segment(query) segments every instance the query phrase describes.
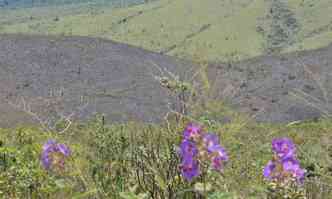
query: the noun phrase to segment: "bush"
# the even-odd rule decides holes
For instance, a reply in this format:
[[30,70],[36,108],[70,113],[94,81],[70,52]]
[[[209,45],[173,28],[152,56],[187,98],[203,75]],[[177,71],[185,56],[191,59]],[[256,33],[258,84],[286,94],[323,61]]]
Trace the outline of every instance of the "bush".
[[286,47],[292,44],[296,41],[297,34],[300,29],[300,25],[293,13],[288,7],[285,3],[280,0],[274,0],[270,2],[270,6],[268,12],[264,18],[265,22],[263,25],[257,27],[257,31],[261,33],[265,38],[266,42],[265,47],[265,51],[268,53],[277,53]]

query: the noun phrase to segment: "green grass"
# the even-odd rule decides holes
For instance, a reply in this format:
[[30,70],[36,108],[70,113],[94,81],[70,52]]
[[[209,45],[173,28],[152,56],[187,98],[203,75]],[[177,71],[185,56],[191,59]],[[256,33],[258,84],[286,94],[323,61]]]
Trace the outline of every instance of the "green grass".
[[[0,135],[1,145],[0,150],[1,158],[0,193],[5,198],[11,194],[19,198],[27,198],[30,193],[33,198],[143,198],[143,196],[159,198],[170,198],[168,194],[183,194],[175,198],[195,198],[191,190],[199,191],[198,186],[202,183],[206,186],[211,188],[200,193],[206,196],[213,195],[229,194],[229,198],[265,198],[267,185],[262,176],[262,169],[272,155],[270,142],[273,138],[285,136],[292,138],[296,144],[298,149],[297,153],[303,167],[307,169],[312,177],[306,178],[305,188],[309,199],[320,198],[328,198],[332,196],[332,174],[330,170],[332,159],[331,152],[332,144],[331,140],[332,122],[327,119],[314,122],[309,121],[291,125],[259,124],[252,121],[246,117],[233,113],[223,106],[212,103],[204,108],[204,112],[197,111],[204,116],[204,120],[199,119],[198,115],[193,117],[203,124],[207,131],[215,132],[221,139],[222,144],[228,151],[230,159],[224,170],[223,176],[216,172],[209,172],[201,178],[197,178],[192,182],[186,182],[179,174],[178,166],[179,160],[174,147],[179,145],[183,128],[187,121],[176,123],[152,125],[133,123],[103,125],[98,118],[90,122],[73,125],[65,134],[48,134],[35,127],[20,127],[13,129],[0,129]],[[45,171],[39,163],[42,144],[50,138],[55,139],[71,147],[72,156],[66,163],[66,172],[59,173]],[[231,122],[224,124],[215,121],[215,118],[221,118],[226,115],[231,118]],[[12,158],[16,158],[16,162],[11,162]],[[6,153],[7,159],[3,158]]]
[[[264,38],[256,29],[268,11],[269,2],[261,0],[248,1],[244,3],[229,1],[210,0],[203,3],[186,0],[175,1],[163,0],[146,4],[121,9],[101,8],[89,9],[80,6],[74,13],[70,13],[70,7],[65,7],[37,9],[22,9],[15,11],[0,12],[1,23],[8,22],[0,27],[0,33],[58,34],[102,37],[138,46],[154,51],[161,52],[174,45],[179,45],[174,49],[167,54],[183,57],[192,58],[197,48],[205,52],[209,60],[224,60],[231,55],[237,54],[240,59],[256,56],[264,53],[263,48],[265,42]],[[322,47],[327,45],[332,41],[331,30],[332,15],[330,15],[332,6],[331,0],[316,0],[302,4],[300,0],[288,1],[289,7],[294,13],[301,26],[300,30],[296,36],[296,43],[283,50],[287,52],[304,49],[313,49]],[[209,28],[187,39],[186,37],[198,32],[202,27],[209,24]],[[120,24],[119,21],[129,16],[135,16]],[[59,21],[54,21],[55,15],[59,15]],[[36,16],[30,20],[29,16]],[[50,12],[52,9],[57,12]]]

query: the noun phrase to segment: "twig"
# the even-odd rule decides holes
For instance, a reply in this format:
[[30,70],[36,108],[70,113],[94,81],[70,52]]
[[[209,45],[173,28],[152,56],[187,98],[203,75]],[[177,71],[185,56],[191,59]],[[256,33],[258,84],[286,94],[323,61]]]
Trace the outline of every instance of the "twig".
[[[24,112],[30,116],[39,123],[43,130],[44,130],[48,133],[52,133],[52,132],[56,131],[56,125],[61,121],[65,121],[66,123],[65,127],[60,131],[56,132],[62,134],[66,132],[71,126],[73,122],[72,121],[73,116],[74,117],[75,113],[74,111],[67,115],[63,114],[58,108],[59,107],[55,107],[56,114],[58,115],[60,119],[56,122],[55,121],[53,127],[52,125],[52,121],[47,119],[43,120],[36,112],[32,111],[31,104],[26,102],[25,98],[24,97],[20,97],[20,98],[16,103],[12,101],[9,100],[7,103],[12,107],[16,109]],[[50,107],[52,103],[51,100],[46,100],[46,106]],[[88,103],[86,103],[86,104],[79,108],[78,111],[82,111],[83,109],[87,107]]]

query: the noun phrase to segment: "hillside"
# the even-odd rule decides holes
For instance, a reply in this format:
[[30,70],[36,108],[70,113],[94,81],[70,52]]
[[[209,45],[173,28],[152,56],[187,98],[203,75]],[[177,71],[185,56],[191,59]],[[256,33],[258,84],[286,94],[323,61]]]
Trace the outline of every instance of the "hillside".
[[0,111],[8,114],[0,116],[0,126],[11,126],[16,123],[31,122],[31,115],[27,114],[26,106],[43,119],[58,117],[60,113],[64,115],[70,115],[73,111],[76,119],[83,119],[90,118],[95,114],[105,114],[108,121],[116,122],[129,120],[151,122],[160,121],[168,109],[168,104],[173,103],[174,99],[168,92],[162,89],[154,76],[163,76],[154,64],[184,77],[185,71],[189,70],[190,65],[170,57],[158,54],[111,41],[84,37],[40,37],[17,35],[0,35]]
[[51,34],[88,36],[105,38],[141,47],[149,50],[192,59],[198,54],[203,54],[208,60],[230,60],[247,58],[266,53],[268,49],[278,47],[277,51],[286,52],[291,52],[295,50],[314,49],[325,46],[332,41],[332,0],[316,0],[305,2],[300,0],[284,1],[277,1],[273,5],[272,1],[255,0],[240,2],[212,0],[202,2],[198,1],[182,0],[178,1],[162,0],[154,2],[120,9],[113,9],[109,7],[100,7],[76,9],[76,12],[70,13],[70,9],[53,8],[54,12],[45,12],[41,14],[47,8],[39,9],[21,9],[14,11],[2,12],[0,32],[5,33]]
[[327,199],[332,197],[332,0],[197,0],[0,0],[0,198],[63,199],[71,198],[118,199],[279,199]]
[[[170,77],[167,73],[160,71],[159,67],[171,72],[187,82],[196,84],[200,82],[200,76],[192,77],[197,71],[197,65],[167,56],[111,41],[84,37],[61,37],[10,35],[0,35],[0,112],[7,113],[0,116],[1,125],[10,126],[16,123],[24,123],[29,115],[22,114],[21,110],[28,106],[33,111],[43,118],[51,118],[58,117],[59,112],[64,115],[69,115],[73,112],[76,118],[81,119],[89,118],[97,113],[105,114],[107,121],[115,122],[120,121],[134,121],[153,122],[162,121],[166,113],[178,108],[177,97],[159,84],[157,77]],[[232,105],[236,110],[247,113],[252,116],[258,121],[273,122],[290,122],[300,120],[314,119],[323,116],[327,116],[332,113],[331,76],[332,72],[331,63],[332,44],[329,47],[307,52],[288,54],[281,56],[263,56],[248,60],[231,64],[218,64],[208,67],[207,74],[211,87],[211,94],[208,99],[214,99],[221,105]]]

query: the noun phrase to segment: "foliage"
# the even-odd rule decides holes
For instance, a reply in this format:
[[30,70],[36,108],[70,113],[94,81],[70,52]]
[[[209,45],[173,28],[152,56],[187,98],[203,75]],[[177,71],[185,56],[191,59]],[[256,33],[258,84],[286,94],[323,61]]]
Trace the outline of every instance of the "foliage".
[[265,50],[269,53],[281,52],[285,48],[295,43],[297,38],[297,34],[300,30],[300,25],[294,13],[289,9],[287,4],[280,0],[272,0],[268,9],[268,11],[265,17],[265,27],[260,26],[260,31],[264,36],[266,41],[266,45]]
[[[105,125],[101,116],[87,123],[73,125],[66,135],[48,135],[35,128],[23,127],[16,129],[0,129],[1,147],[1,171],[0,190],[3,197],[18,198],[109,198],[203,198],[265,198],[270,185],[263,180],[263,169],[270,157],[270,143],[273,138],[286,136],[294,140],[298,150],[298,156],[303,166],[308,171],[304,183],[304,187],[307,198],[331,197],[331,165],[332,159],[330,151],[332,144],[329,140],[332,129],[331,120],[321,120],[317,122],[307,122],[289,125],[256,124],[252,122],[244,124],[242,120],[236,115],[227,123],[223,124],[219,122],[206,123],[205,121],[217,117],[213,114],[207,114],[205,118],[197,121],[205,124],[207,131],[212,131],[222,138],[222,142],[228,152],[229,161],[222,174],[208,170],[203,175],[188,182],[182,177],[179,169],[180,159],[177,146],[181,143],[182,132],[187,121],[179,122],[168,125],[150,125],[134,123]],[[52,172],[44,169],[40,161],[42,146],[50,137],[55,137],[60,143],[64,143],[72,149],[71,161],[66,162],[67,171],[63,173]],[[219,110],[210,110],[211,113]]]
[[53,192],[59,191],[60,187],[56,184],[56,180],[55,176],[50,176],[40,167],[39,154],[40,146],[32,140],[37,135],[26,133],[21,133],[25,131],[21,129],[12,133],[17,140],[14,144],[7,141],[2,141],[0,148],[0,168],[1,172],[0,177],[0,194],[2,198],[22,198],[26,197],[39,198],[49,198]]
[[304,194],[303,183],[305,176],[306,171],[300,167],[300,162],[296,158],[296,148],[294,144],[291,139],[287,138],[277,138],[272,141],[272,147],[274,155],[271,161],[265,166],[263,174],[266,179],[270,181],[269,186],[268,192],[268,197],[272,199],[285,198],[292,199],[301,198],[305,198]]

